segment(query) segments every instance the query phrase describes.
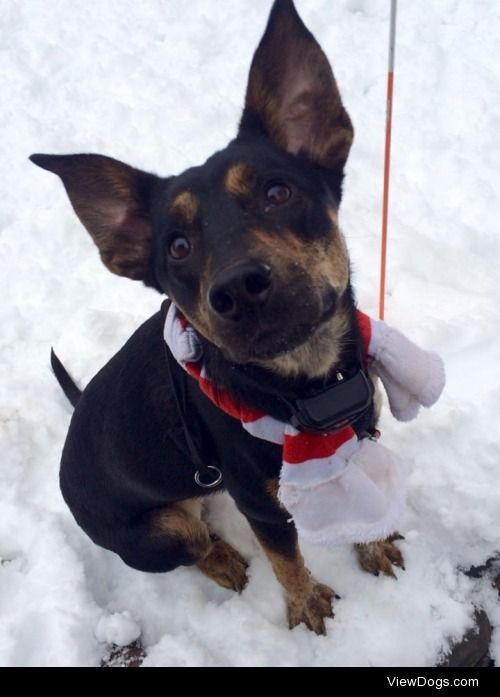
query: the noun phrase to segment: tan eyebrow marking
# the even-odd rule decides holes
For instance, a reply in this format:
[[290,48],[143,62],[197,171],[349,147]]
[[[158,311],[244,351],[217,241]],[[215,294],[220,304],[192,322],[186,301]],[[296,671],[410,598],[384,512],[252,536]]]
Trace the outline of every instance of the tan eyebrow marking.
[[239,163],[229,168],[226,174],[224,183],[226,190],[229,194],[234,196],[243,195],[250,193],[255,177],[253,169],[248,164]]
[[170,207],[170,212],[182,218],[186,223],[191,224],[193,223],[198,213],[199,207],[199,202],[197,196],[188,191],[183,191],[176,196]]

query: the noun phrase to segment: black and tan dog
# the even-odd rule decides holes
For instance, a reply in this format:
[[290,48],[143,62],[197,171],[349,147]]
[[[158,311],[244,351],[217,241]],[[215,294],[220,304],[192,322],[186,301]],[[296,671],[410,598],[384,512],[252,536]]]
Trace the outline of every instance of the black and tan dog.
[[[280,419],[287,419],[280,394],[291,400],[324,390],[339,369],[347,373],[357,363],[359,340],[346,246],[337,222],[344,168],[353,138],[353,127],[342,103],[327,57],[301,20],[291,0],[276,0],[251,66],[243,115],[236,139],[202,165],[163,179],[99,155],[33,155],[32,162],[60,176],[76,213],[96,243],[104,264],[114,273],[144,282],[172,299],[202,336],[206,368],[212,380],[251,406],[257,407]],[[325,633],[324,618],[332,616],[333,590],[311,578],[298,547],[296,529],[275,497],[281,464],[281,448],[248,435],[239,422],[216,408],[168,356],[162,333],[167,300],[160,311],[143,324],[81,394],[55,357],[53,367],[75,410],[62,457],[61,491],[77,522],[95,543],[117,553],[128,565],[147,572],[163,572],[192,563],[220,585],[240,591],[246,584],[246,563],[236,550],[212,533],[201,517],[202,496],[226,488],[256,533],[286,593],[290,628],[302,622],[317,633]],[[356,546],[362,566],[371,572],[392,574],[392,564],[402,564],[400,551],[390,541]],[[217,464],[224,481],[212,490],[201,488],[193,478],[198,468],[189,446],[194,439],[205,462]],[[359,434],[374,426],[374,408],[354,425]],[[182,411],[192,430],[186,442]]]

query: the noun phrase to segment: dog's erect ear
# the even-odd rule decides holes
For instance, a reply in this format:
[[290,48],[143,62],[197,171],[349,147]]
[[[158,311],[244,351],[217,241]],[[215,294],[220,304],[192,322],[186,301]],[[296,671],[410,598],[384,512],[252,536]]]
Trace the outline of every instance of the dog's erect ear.
[[274,142],[292,154],[302,155],[322,166],[341,171],[347,159],[353,137],[353,128],[349,117],[343,106],[329,62],[318,43],[303,23],[297,12],[292,0],[275,0],[266,29],[252,61],[247,89],[245,108],[240,126],[240,134],[248,129],[258,129],[265,132]]
[[76,213],[98,247],[102,261],[115,274],[143,281],[148,285],[156,285],[151,272],[152,228],[149,212],[149,201],[152,189],[158,178],[153,175],[143,172],[111,158],[99,155],[56,155],[34,154],[29,159],[35,164],[60,176]]

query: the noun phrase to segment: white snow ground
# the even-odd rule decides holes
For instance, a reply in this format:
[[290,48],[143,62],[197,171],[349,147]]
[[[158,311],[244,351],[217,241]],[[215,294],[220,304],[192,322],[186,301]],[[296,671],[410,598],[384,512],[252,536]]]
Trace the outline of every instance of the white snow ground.
[[[51,344],[83,385],[159,305],[160,295],[108,273],[100,263],[95,248],[74,215],[57,178],[34,167],[26,159],[31,152],[101,152],[161,174],[174,173],[201,162],[234,135],[251,57],[265,24],[270,2],[190,0],[108,0],[80,3],[63,0],[2,0],[0,7],[2,86],[0,161],[3,189],[0,207],[2,302],[1,306],[0,423],[0,665],[98,665],[108,643],[125,644],[140,635],[147,651],[145,665],[192,666],[218,665],[403,666],[435,664],[449,644],[470,626],[474,605],[485,606],[493,623],[500,626],[500,610],[487,581],[472,582],[456,570],[483,562],[500,548],[500,437],[497,422],[500,405],[499,271],[500,105],[498,48],[500,5],[494,0],[400,1],[398,32],[387,319],[424,345],[440,351],[447,363],[448,387],[439,404],[410,425],[397,424],[388,414],[383,419],[384,442],[403,456],[409,475],[410,509],[402,527],[407,568],[396,581],[362,574],[348,547],[332,552],[310,547],[304,550],[310,569],[342,595],[326,638],[314,636],[304,626],[287,630],[282,592],[248,527],[229,500],[220,496],[211,517],[219,528],[250,560],[250,583],[240,596],[218,588],[192,568],[165,575],[147,575],[128,568],[114,555],[94,546],[76,526],[58,491],[58,462],[71,411],[48,367]],[[329,55],[357,131],[340,214],[353,259],[360,304],[366,311],[376,312],[388,20],[388,3],[374,0],[296,0],[300,12]],[[491,649],[500,663],[500,633],[497,628]]]

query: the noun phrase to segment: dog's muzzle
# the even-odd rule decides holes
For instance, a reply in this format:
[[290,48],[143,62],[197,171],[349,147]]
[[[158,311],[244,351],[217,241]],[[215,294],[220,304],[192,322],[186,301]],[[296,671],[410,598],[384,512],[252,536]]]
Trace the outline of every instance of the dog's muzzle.
[[235,264],[224,269],[217,274],[208,291],[208,302],[212,311],[221,319],[233,322],[237,322],[249,312],[259,311],[265,306],[271,295],[273,285],[272,270],[270,266],[260,261],[246,261]]

